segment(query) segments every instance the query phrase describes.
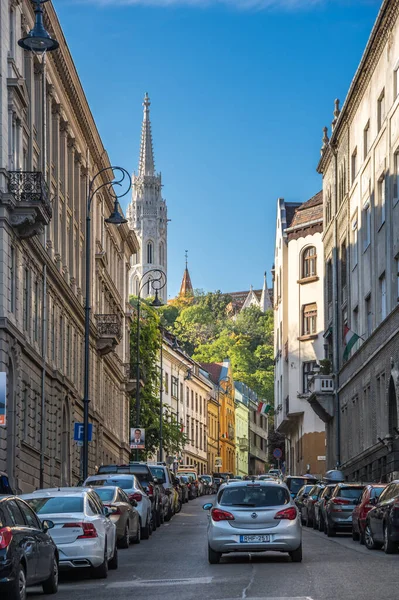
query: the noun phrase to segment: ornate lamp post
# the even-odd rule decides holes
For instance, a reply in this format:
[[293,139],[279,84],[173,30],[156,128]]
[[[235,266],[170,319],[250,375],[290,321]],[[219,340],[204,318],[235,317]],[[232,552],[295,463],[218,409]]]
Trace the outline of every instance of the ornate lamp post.
[[57,49],[59,45],[58,41],[52,38],[45,28],[43,22],[43,10],[42,5],[49,0],[32,0],[35,5],[34,11],[35,13],[35,22],[34,27],[28,34],[28,35],[18,41],[18,43],[23,49],[41,54],[47,51],[51,51]]
[[[119,211],[119,199],[127,194],[131,188],[131,179],[129,174],[123,167],[107,167],[100,170],[90,181],[87,200],[86,227],[86,237],[85,241],[86,257],[85,288],[86,286],[85,301],[85,336],[84,341],[85,345],[84,366],[84,397],[83,402],[84,406],[83,457],[83,481],[88,477],[89,408],[89,372],[90,350],[90,322],[91,300],[91,208],[93,199],[96,193],[103,188],[107,188],[114,200],[114,206],[113,211],[108,219],[104,219],[106,223],[118,226],[128,222]],[[108,176],[110,172],[114,175],[115,171],[121,174],[119,179],[113,178],[111,181]],[[114,188],[123,187],[128,188],[121,193],[117,194]]]
[[[163,289],[167,282],[166,274],[161,269],[151,269],[142,275],[137,292],[137,317],[136,340],[137,350],[136,373],[136,427],[140,429],[140,311],[141,293],[145,285],[147,285],[155,291],[155,297],[151,305],[152,306],[157,308],[163,305],[162,301],[159,298],[159,291]],[[161,412],[160,419],[160,432],[162,438],[162,412]],[[163,384],[161,381],[161,411],[162,411],[162,398]],[[138,460],[138,448],[136,451],[136,460]],[[161,369],[161,378],[162,376],[162,367]]]

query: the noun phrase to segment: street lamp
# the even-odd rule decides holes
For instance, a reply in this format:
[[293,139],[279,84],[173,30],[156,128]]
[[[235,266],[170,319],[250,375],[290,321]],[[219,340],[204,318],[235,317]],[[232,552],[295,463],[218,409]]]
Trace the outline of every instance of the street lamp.
[[[159,298],[159,291],[163,289],[167,282],[166,274],[161,269],[151,269],[144,274],[140,279],[137,296],[137,319],[136,340],[137,350],[136,373],[136,427],[140,428],[140,311],[141,291],[147,283],[155,292],[155,297],[151,305],[154,307],[158,307],[162,306],[162,302]],[[136,460],[138,460],[138,448],[136,451]],[[164,387],[161,382],[161,393]],[[162,410],[162,397],[161,400],[161,412]],[[162,422],[162,411],[160,418]],[[162,376],[162,368],[161,370],[161,378]],[[159,429],[162,429],[161,424]],[[152,276],[148,278],[149,274]]]
[[[42,79],[41,83],[42,89],[42,126],[41,131],[42,135],[41,146],[41,163],[43,180],[47,183],[47,124],[46,85],[46,53],[54,50],[58,48],[59,44],[57,40],[51,38],[44,26],[43,21],[43,13],[42,4],[48,0],[33,0],[35,6],[34,10],[35,14],[35,23],[34,27],[27,36],[17,41],[18,45],[25,50],[42,56]],[[42,295],[43,299],[42,318],[42,360],[43,360],[41,372],[41,417],[40,440],[40,453],[39,482],[40,488],[44,488],[45,454],[45,387],[47,350],[47,266],[44,260],[43,267],[43,276]],[[47,238],[47,225],[44,229],[43,247],[46,248]]]
[[[86,261],[85,284],[86,289],[85,300],[85,330],[84,345],[85,349],[84,364],[84,396],[83,400],[84,410],[83,435],[83,480],[87,479],[88,473],[89,403],[89,371],[90,349],[90,321],[91,299],[91,208],[93,199],[96,193],[103,188],[107,188],[114,200],[114,208],[109,218],[104,220],[106,223],[118,226],[128,222],[119,211],[119,199],[127,194],[131,188],[131,179],[129,174],[123,167],[104,167],[90,180],[87,201],[86,226],[86,236],[85,243]],[[121,193],[116,193],[115,187],[126,187],[128,188]],[[108,176],[110,171],[114,176],[111,181]],[[114,174],[116,172],[120,173],[120,177],[118,180]]]

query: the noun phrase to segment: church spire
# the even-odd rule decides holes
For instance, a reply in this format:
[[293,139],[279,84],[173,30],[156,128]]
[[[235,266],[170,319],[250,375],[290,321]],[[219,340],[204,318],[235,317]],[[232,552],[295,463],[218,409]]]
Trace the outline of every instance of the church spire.
[[268,310],[272,308],[270,297],[267,285],[267,276],[265,271],[264,276],[264,281],[263,286],[260,303],[260,308],[262,312],[266,312]]
[[182,297],[193,296],[194,294],[193,286],[192,285],[190,275],[188,269],[188,252],[186,249],[185,254],[185,259],[186,265],[180,289],[179,296]]
[[148,94],[146,92],[143,103],[144,111],[142,128],[138,175],[139,177],[146,176],[155,176],[155,168],[152,137],[150,117],[150,105],[151,103]]

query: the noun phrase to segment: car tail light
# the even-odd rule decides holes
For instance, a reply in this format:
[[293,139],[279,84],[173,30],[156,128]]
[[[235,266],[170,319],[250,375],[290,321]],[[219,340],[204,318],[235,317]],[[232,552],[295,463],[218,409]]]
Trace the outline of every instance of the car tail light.
[[65,523],[62,528],[80,528],[83,530],[83,534],[77,537],[77,539],[88,539],[97,538],[98,536],[96,529],[93,523],[87,522],[78,522],[74,523]]
[[349,500],[344,498],[337,497],[332,499],[332,503],[336,505],[349,505],[350,503],[350,501]]
[[212,520],[218,522],[220,521],[235,520],[235,517],[229,512],[220,509],[214,508],[211,512],[211,516]]
[[141,502],[142,500],[142,494],[138,492],[134,492],[136,493],[130,494],[128,496],[130,501],[134,500],[137,502]]
[[6,549],[10,544],[12,540],[13,535],[12,533],[12,529],[9,527],[5,527],[0,529],[0,550]]
[[152,497],[154,493],[154,489],[152,484],[148,484],[148,496]]
[[274,518],[279,520],[283,519],[294,520],[297,516],[297,511],[295,507],[290,507],[282,510],[277,513],[276,514]]

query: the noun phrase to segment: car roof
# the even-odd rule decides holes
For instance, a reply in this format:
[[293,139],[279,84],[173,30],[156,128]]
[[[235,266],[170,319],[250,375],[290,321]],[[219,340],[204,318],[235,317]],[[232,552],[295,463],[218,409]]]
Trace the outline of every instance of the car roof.
[[239,480],[227,482],[220,487],[228,487],[232,485],[242,487],[248,487],[246,486],[255,487],[268,487],[268,486],[272,487],[277,485],[281,485],[283,487],[288,489],[284,483],[279,480],[259,480],[246,480],[245,481]]
[[30,497],[40,496],[42,497],[58,495],[63,495],[80,496],[85,493],[94,489],[90,487],[66,487],[64,488],[51,488],[36,490],[32,492],[21,495],[22,499],[29,496]]
[[125,478],[129,478],[130,479],[135,476],[133,473],[120,473],[122,474],[116,473],[111,473],[107,474],[102,474],[89,476],[85,481],[94,480],[103,480],[115,478],[121,479]]

